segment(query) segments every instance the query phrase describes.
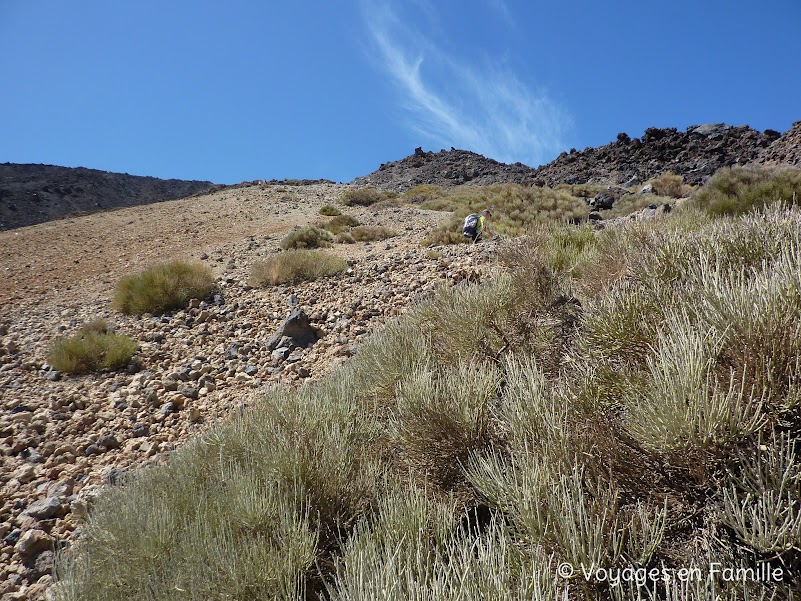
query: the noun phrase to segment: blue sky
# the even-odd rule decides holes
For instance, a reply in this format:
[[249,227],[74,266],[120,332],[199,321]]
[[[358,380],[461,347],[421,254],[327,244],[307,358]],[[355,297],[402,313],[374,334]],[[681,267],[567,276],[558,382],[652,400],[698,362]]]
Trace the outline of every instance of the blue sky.
[[231,183],[260,178],[325,178],[345,182],[412,153],[417,145],[429,150],[464,148],[507,162],[546,164],[563,150],[607,144],[622,130],[635,137],[651,126],[685,128],[693,124],[719,122],[785,131],[801,116],[801,3],[796,0],[719,0],[541,2],[504,0],[360,0],[322,1],[92,0],[0,0],[0,162],[47,163],[157,176]]

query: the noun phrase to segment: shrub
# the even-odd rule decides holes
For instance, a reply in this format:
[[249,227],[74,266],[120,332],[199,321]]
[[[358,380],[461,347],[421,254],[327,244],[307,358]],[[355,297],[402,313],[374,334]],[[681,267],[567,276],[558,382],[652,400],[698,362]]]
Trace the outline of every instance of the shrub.
[[684,198],[689,196],[692,192],[692,187],[683,183],[683,176],[670,172],[666,172],[646,182],[651,184],[657,195],[674,198]]
[[78,334],[70,337],[62,337],[54,340],[50,347],[47,360],[54,369],[67,373],[87,373],[104,369],[118,369],[126,366],[138,348],[138,344],[129,337],[113,333],[108,324],[103,320],[96,320],[82,327]]
[[358,226],[352,228],[350,233],[355,241],[374,241],[383,240],[394,236],[397,234],[392,230],[382,226]]
[[343,231],[336,235],[335,240],[336,243],[352,244],[356,242],[352,234],[348,231]]
[[182,261],[174,261],[152,267],[140,273],[124,277],[118,283],[113,301],[114,308],[126,314],[140,314],[145,313],[160,314],[171,310],[185,307],[191,298],[207,298],[215,288],[213,272],[206,266]]
[[348,230],[354,226],[358,226],[360,222],[356,218],[346,214],[341,214],[334,217],[330,220],[322,225],[321,227],[335,235]]
[[259,286],[264,285],[293,284],[303,281],[307,281],[340,273],[346,269],[347,263],[343,258],[326,252],[300,249],[302,250],[291,250],[274,255],[254,265],[253,272],[250,280],[253,285]]
[[325,216],[336,216],[341,215],[341,211],[336,207],[332,205],[325,205],[320,209],[319,214]]
[[445,195],[444,189],[440,186],[432,184],[423,184],[414,187],[402,194],[402,198],[407,201],[416,204],[420,204]]
[[386,194],[374,188],[367,187],[363,188],[350,189],[344,192],[340,201],[347,206],[369,206],[387,199]]
[[754,209],[759,209],[775,201],[780,201],[790,204],[796,203],[801,196],[801,169],[792,167],[766,167],[748,166],[721,169],[703,186],[694,193],[689,201],[691,205],[698,207],[715,216],[726,215],[739,215]]
[[310,225],[293,231],[286,235],[279,244],[282,249],[301,249],[326,248],[332,246],[333,237],[331,233],[324,229],[319,228]]

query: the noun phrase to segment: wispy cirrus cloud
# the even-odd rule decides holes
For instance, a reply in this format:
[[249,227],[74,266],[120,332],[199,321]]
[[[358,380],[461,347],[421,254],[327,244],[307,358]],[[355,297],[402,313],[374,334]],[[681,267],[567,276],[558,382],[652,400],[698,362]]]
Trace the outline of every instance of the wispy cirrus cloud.
[[[399,101],[407,116],[407,125],[429,143],[445,147],[453,146],[472,150],[504,162],[521,162],[531,165],[538,165],[549,160],[564,147],[563,139],[571,124],[570,116],[544,92],[533,89],[503,65],[501,61],[488,58],[477,63],[444,51],[419,29],[415,29],[401,19],[389,3],[378,0],[364,0],[361,4],[373,45],[374,57],[379,68],[390,77],[401,93]],[[503,0],[493,0],[494,10],[509,13]],[[435,16],[430,12],[425,15],[430,20]]]

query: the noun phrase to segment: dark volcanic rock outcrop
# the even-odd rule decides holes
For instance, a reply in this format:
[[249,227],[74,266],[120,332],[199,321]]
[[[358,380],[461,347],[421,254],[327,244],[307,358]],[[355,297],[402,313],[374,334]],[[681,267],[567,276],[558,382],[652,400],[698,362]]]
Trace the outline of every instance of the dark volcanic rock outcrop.
[[475,185],[487,185],[512,182],[524,184],[534,183],[536,171],[532,168],[519,163],[508,165],[469,151],[453,149],[449,151],[427,152],[418,147],[414,154],[398,161],[382,164],[378,170],[366,176],[356,178],[352,183],[360,185],[369,185],[379,189],[403,192],[421,184],[433,184],[448,187],[469,183]]
[[780,133],[770,130],[762,133],[747,126],[736,127],[723,124],[693,125],[682,133],[675,128],[648,128],[640,138],[632,138],[624,133],[619,134],[616,141],[601,147],[563,153],[552,162],[536,169],[519,163],[508,165],[465,150],[425,152],[418,148],[413,155],[397,161],[384,164],[376,171],[366,176],[355,179],[352,183],[401,192],[420,184],[432,183],[447,187],[463,184],[485,185],[510,182],[551,186],[564,183],[638,184],[668,171],[683,175],[686,183],[699,184],[722,167],[745,164],[759,160],[764,155],[773,160],[787,162],[798,161],[801,154],[801,125],[780,138]]
[[771,130],[762,133],[747,126],[736,127],[723,124],[694,125],[681,132],[674,128],[648,128],[642,137],[632,139],[625,133],[618,134],[616,142],[600,147],[562,153],[555,161],[537,169],[537,178],[547,185],[552,186],[561,183],[599,183],[620,184],[642,182],[668,171],[682,175],[686,183],[698,185],[722,167],[745,164],[757,160],[759,156],[781,134]]
[[787,132],[770,144],[770,145],[759,157],[759,162],[770,163],[781,163],[793,165],[801,165],[801,121],[797,121],[793,125]]
[[157,178],[114,173],[84,168],[71,168],[47,165],[0,163],[0,231],[39,223],[72,215],[115,208],[141,205],[164,200],[178,199],[213,188],[214,184],[207,181],[164,180]]

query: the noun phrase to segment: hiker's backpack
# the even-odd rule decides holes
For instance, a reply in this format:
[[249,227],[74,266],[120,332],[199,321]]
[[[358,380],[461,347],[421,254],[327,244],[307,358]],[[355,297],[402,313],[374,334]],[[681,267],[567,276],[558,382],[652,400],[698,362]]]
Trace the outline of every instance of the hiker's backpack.
[[479,214],[469,214],[465,219],[463,230],[463,236],[476,237],[477,229],[479,221]]

